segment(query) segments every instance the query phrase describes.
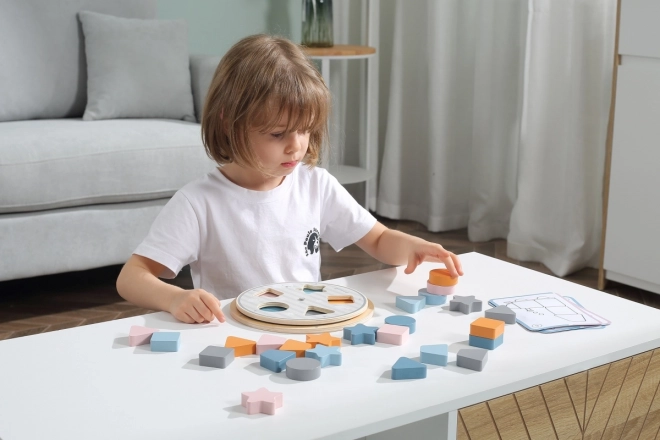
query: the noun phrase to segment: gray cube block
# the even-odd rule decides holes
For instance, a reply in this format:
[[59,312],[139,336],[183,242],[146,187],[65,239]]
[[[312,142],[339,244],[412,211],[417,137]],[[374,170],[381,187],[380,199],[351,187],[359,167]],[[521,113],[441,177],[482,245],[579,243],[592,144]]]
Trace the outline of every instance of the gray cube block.
[[207,346],[199,355],[199,362],[200,366],[219,368],[225,369],[234,359],[234,349],[220,346]]
[[479,348],[472,348],[470,349],[462,349],[458,351],[457,356],[457,366],[464,368],[470,369],[476,371],[482,371],[487,361],[488,357],[488,350]]
[[316,359],[304,357],[305,358],[298,358],[290,359],[286,364],[286,376],[290,379],[300,381],[307,381],[319,378],[321,374],[321,362]]
[[485,311],[485,317],[488,318],[503,321],[507,324],[516,324],[516,314],[513,310],[506,306],[502,305],[503,306],[498,306]]

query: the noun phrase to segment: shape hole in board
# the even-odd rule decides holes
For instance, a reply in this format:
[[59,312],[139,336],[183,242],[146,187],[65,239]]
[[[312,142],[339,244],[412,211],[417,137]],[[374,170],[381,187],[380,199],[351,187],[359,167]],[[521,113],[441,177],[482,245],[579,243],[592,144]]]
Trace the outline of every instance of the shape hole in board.
[[288,309],[288,305],[281,303],[266,303],[262,305],[258,308],[262,311],[271,312],[280,312],[285,311]]
[[282,293],[270,288],[255,296],[262,297],[271,297],[273,298],[278,297],[283,294]]
[[329,314],[334,312],[332,310],[324,309],[320,307],[312,306],[313,307],[309,307],[305,315],[307,316],[316,315]]
[[333,304],[350,304],[354,303],[354,300],[352,296],[329,296],[328,299],[328,303]]

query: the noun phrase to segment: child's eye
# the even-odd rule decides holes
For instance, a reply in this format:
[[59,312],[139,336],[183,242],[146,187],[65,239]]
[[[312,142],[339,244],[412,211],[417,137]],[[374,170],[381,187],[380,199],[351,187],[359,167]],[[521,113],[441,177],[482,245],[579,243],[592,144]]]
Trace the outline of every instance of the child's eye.
[[282,137],[285,134],[282,132],[278,132],[280,133],[271,133],[271,136],[278,139]]

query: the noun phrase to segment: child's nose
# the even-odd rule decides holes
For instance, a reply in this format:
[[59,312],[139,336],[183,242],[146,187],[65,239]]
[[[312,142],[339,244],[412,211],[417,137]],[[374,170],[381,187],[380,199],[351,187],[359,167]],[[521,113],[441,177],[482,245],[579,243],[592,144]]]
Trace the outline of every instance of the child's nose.
[[287,153],[293,153],[303,149],[304,135],[297,132],[293,132],[290,136],[287,145]]

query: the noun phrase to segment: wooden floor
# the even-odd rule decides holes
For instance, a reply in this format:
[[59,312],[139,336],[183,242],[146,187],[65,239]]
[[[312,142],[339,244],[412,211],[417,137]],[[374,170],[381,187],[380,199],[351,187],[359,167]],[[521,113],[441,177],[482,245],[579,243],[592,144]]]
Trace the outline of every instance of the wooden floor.
[[[126,302],[116,293],[115,282],[122,266],[112,266],[85,271],[0,282],[0,340],[106,321],[148,313],[146,309],[136,307]],[[382,222],[389,227],[403,231],[430,241],[441,243],[444,247],[458,254],[474,251],[535,270],[550,274],[549,270],[539,263],[529,263],[512,260],[506,256],[506,240],[500,240],[478,243],[468,241],[466,229],[439,233],[429,233],[422,224],[409,221],[394,221],[381,218]],[[354,245],[336,253],[326,244],[322,244],[322,276],[324,280],[377,270],[389,267],[371,258]],[[610,281],[604,294],[612,294],[660,309],[660,295]],[[597,269],[584,269],[567,277],[565,279],[594,288],[597,284]],[[193,288],[189,271],[184,270],[172,283],[185,288]]]

